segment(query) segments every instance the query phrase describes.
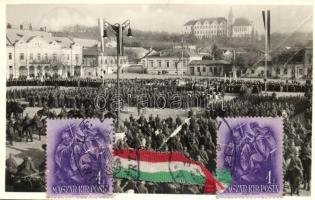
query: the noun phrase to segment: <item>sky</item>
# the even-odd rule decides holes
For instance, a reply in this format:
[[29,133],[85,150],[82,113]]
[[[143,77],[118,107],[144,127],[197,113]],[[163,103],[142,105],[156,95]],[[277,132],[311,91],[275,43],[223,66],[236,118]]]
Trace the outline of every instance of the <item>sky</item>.
[[122,4],[101,4],[97,5],[85,4],[36,4],[20,5],[7,5],[6,14],[7,22],[16,25],[23,23],[32,23],[33,26],[47,26],[49,30],[60,30],[63,26],[77,24],[89,26],[97,25],[97,18],[101,17],[111,23],[121,23],[128,19],[131,21],[131,28],[146,31],[163,31],[179,33],[182,29],[184,23],[192,19],[211,17],[227,17],[231,8],[235,19],[236,17],[245,17],[252,21],[256,29],[259,33],[263,33],[262,9],[269,9],[271,12],[271,32],[287,32],[291,33],[296,31],[309,32],[313,30],[313,13],[312,6],[280,5],[270,5],[266,6],[252,5],[248,6],[244,5],[215,5],[181,4],[134,4],[130,5]]

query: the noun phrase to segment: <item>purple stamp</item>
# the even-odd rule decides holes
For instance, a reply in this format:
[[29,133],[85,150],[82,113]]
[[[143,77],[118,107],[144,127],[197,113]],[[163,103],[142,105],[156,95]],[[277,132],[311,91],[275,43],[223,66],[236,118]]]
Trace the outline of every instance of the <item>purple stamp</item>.
[[217,196],[222,197],[246,196],[251,197],[258,196],[281,197],[283,189],[283,173],[282,164],[283,158],[282,154],[283,132],[283,124],[281,118],[245,117],[240,117],[236,118],[218,118],[217,147],[217,169],[226,170],[231,174],[232,180],[230,184],[226,186],[225,190]]
[[113,176],[112,167],[112,120],[107,120],[101,121],[98,119],[59,119],[55,120],[47,120],[47,193],[49,197],[65,197],[69,196],[84,197],[103,197],[112,195],[112,180]]

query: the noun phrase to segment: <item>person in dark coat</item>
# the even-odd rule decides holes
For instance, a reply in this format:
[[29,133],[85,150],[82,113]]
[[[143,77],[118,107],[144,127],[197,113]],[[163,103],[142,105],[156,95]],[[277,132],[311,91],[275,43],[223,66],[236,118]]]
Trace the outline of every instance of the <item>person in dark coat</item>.
[[26,157],[22,160],[24,161],[17,167],[17,174],[23,176],[28,176],[38,172],[35,168],[33,162],[32,162],[30,157]]

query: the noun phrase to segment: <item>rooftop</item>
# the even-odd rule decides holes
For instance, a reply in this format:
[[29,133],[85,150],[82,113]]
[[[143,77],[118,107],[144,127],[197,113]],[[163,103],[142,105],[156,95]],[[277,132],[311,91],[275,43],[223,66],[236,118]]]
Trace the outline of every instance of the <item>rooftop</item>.
[[202,18],[195,20],[191,20],[185,23],[184,25],[193,25],[197,23],[198,22],[202,23],[202,24],[206,22],[207,20],[209,23],[213,23],[214,21],[218,21],[216,22],[220,23],[224,21],[225,22],[227,21],[226,18],[222,17],[219,17],[215,18]]
[[234,26],[249,26],[253,24],[247,19],[245,18],[236,18],[234,22]]
[[83,47],[90,47],[97,46],[98,42],[99,42],[98,40],[88,39],[76,38],[72,38],[73,41],[79,44]]
[[165,49],[158,52],[153,53],[147,56],[149,58],[159,58],[157,57],[163,58],[182,57],[182,56],[187,58],[189,57],[198,54],[194,51],[185,49],[182,53],[182,50],[180,49]]
[[[98,48],[100,47],[94,46],[92,47],[86,47],[82,49],[82,52],[83,56],[95,56],[100,55],[101,51],[102,53],[101,49]],[[105,47],[104,50],[104,56],[116,56],[117,54],[117,48],[115,47]],[[133,52],[126,51],[125,49],[124,54],[124,56],[127,56]]]
[[212,65],[219,64],[226,65],[230,65],[231,63],[227,61],[223,60],[192,60],[189,65]]
[[74,45],[74,41],[71,39],[67,37],[56,37],[52,36],[52,34],[48,32],[42,31],[23,30],[17,29],[7,29],[6,32],[7,45],[13,45],[21,39],[27,43],[31,41],[33,39],[37,37],[39,37],[43,39],[49,44],[50,44],[54,41],[55,41],[60,45],[63,47],[70,47],[73,43]]

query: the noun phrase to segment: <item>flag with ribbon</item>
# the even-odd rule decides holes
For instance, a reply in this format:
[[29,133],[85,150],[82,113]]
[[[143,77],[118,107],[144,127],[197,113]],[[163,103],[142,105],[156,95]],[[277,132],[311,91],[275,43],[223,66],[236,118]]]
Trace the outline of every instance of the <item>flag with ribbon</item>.
[[177,152],[159,152],[144,150],[118,149],[113,151],[114,159],[114,178],[148,181],[151,182],[159,182],[178,183],[192,185],[201,185],[204,189],[204,193],[215,193],[218,189],[223,190],[224,186],[214,178],[210,172],[199,162],[191,160],[186,157],[181,153]]

